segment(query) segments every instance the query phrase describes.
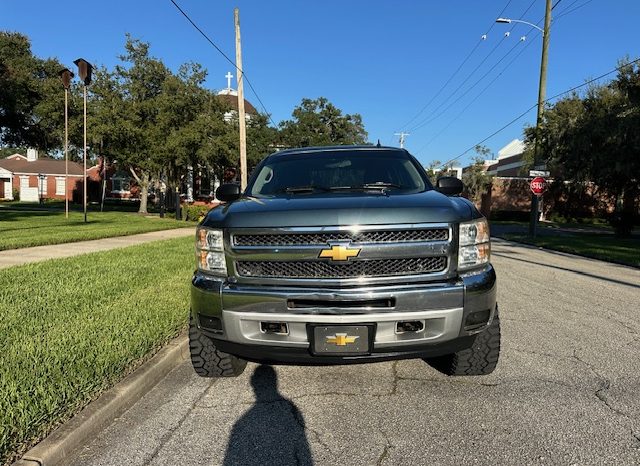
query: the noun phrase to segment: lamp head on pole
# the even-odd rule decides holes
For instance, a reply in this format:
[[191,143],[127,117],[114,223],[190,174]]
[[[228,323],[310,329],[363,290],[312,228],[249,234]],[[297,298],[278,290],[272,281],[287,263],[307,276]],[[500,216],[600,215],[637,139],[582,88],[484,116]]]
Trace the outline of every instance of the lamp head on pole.
[[495,22],[498,23],[507,23],[507,24],[511,23],[511,19],[507,18],[497,18]]
[[59,74],[64,88],[68,90],[70,87],[71,80],[73,79],[74,75],[69,69],[65,68],[61,70],[60,69]]
[[85,86],[91,84],[93,66],[88,62],[82,58],[75,60],[74,63],[78,68],[78,74],[81,80],[84,82]]

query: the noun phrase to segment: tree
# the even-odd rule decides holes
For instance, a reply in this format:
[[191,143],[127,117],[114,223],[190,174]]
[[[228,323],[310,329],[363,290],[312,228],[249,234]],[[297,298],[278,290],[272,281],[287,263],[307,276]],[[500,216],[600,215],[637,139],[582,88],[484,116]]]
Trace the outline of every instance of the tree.
[[[640,137],[638,130],[640,126],[640,68],[636,65],[621,65],[617,78],[606,85],[590,87],[584,97],[574,94],[557,102],[545,111],[540,134],[540,147],[548,166],[553,170],[558,181],[578,184],[593,183],[597,189],[613,197],[619,207],[612,219],[618,235],[625,236],[631,232],[636,211],[640,173]],[[535,139],[535,128],[526,128],[525,141],[530,151]]]
[[149,44],[126,36],[125,53],[120,58],[124,65],[117,65],[113,74],[104,73],[104,85],[95,87],[94,92],[100,104],[97,115],[101,118],[104,113],[109,117],[109,124],[96,131],[104,142],[105,137],[110,138],[107,150],[117,155],[118,162],[128,168],[140,187],[140,204],[139,213],[146,213],[149,188],[153,175],[159,172],[161,167],[161,154],[166,145],[167,135],[159,121],[160,101],[167,79],[172,75],[163,63],[149,55]]
[[63,89],[57,73],[63,68],[57,59],[40,59],[33,55],[28,37],[19,33],[0,31],[0,145],[21,145],[46,150],[58,149],[62,144],[62,133],[63,117],[61,113],[63,102]]
[[477,155],[474,159],[474,163],[463,171],[462,179],[468,198],[477,203],[482,202],[482,197],[487,191],[492,182],[492,176],[487,174],[485,162],[488,156],[492,155],[490,149],[485,146],[477,145],[474,149]]
[[293,119],[280,122],[281,140],[286,147],[296,147],[319,146],[345,144],[364,144],[367,139],[367,133],[364,128],[361,116],[357,114],[351,115],[343,115],[341,110],[336,107],[323,97],[316,99],[303,99],[300,105],[295,108],[292,114]]

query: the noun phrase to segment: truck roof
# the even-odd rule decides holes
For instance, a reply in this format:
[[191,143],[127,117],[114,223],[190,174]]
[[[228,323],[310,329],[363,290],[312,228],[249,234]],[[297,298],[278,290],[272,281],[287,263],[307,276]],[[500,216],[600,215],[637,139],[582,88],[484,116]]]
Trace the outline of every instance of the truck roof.
[[333,146],[320,146],[296,148],[282,150],[272,154],[270,157],[277,157],[295,154],[322,152],[351,151],[380,151],[389,152],[391,151],[399,153],[406,156],[408,153],[405,149],[401,149],[396,147],[372,145],[337,145]]

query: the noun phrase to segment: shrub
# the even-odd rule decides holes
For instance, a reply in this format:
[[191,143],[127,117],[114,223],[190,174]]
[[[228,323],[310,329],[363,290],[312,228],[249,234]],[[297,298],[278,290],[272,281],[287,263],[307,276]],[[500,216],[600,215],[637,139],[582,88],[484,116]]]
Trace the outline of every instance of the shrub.
[[182,215],[186,221],[194,221],[198,222],[202,220],[213,206],[209,205],[190,205],[182,204]]

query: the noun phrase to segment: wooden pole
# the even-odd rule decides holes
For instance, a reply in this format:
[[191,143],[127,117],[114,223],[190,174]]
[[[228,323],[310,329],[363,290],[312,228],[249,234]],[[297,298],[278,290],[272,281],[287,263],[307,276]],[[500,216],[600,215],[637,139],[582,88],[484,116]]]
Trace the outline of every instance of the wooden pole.
[[[548,52],[550,36],[552,1],[546,0],[544,31],[543,34],[543,42],[540,71],[537,113],[536,127],[534,149],[534,158],[533,169],[536,170],[538,165],[541,161],[540,152],[540,129],[542,122],[545,102],[548,58]],[[529,229],[529,233],[532,238],[536,238],[537,233],[539,204],[539,199],[537,195],[532,194],[531,207],[531,213]]]
[[236,58],[238,94],[238,109],[239,127],[240,151],[241,190],[245,190],[247,183],[247,171],[246,148],[246,132],[245,109],[244,103],[243,80],[241,44],[239,9],[235,7],[234,13],[236,40]]

